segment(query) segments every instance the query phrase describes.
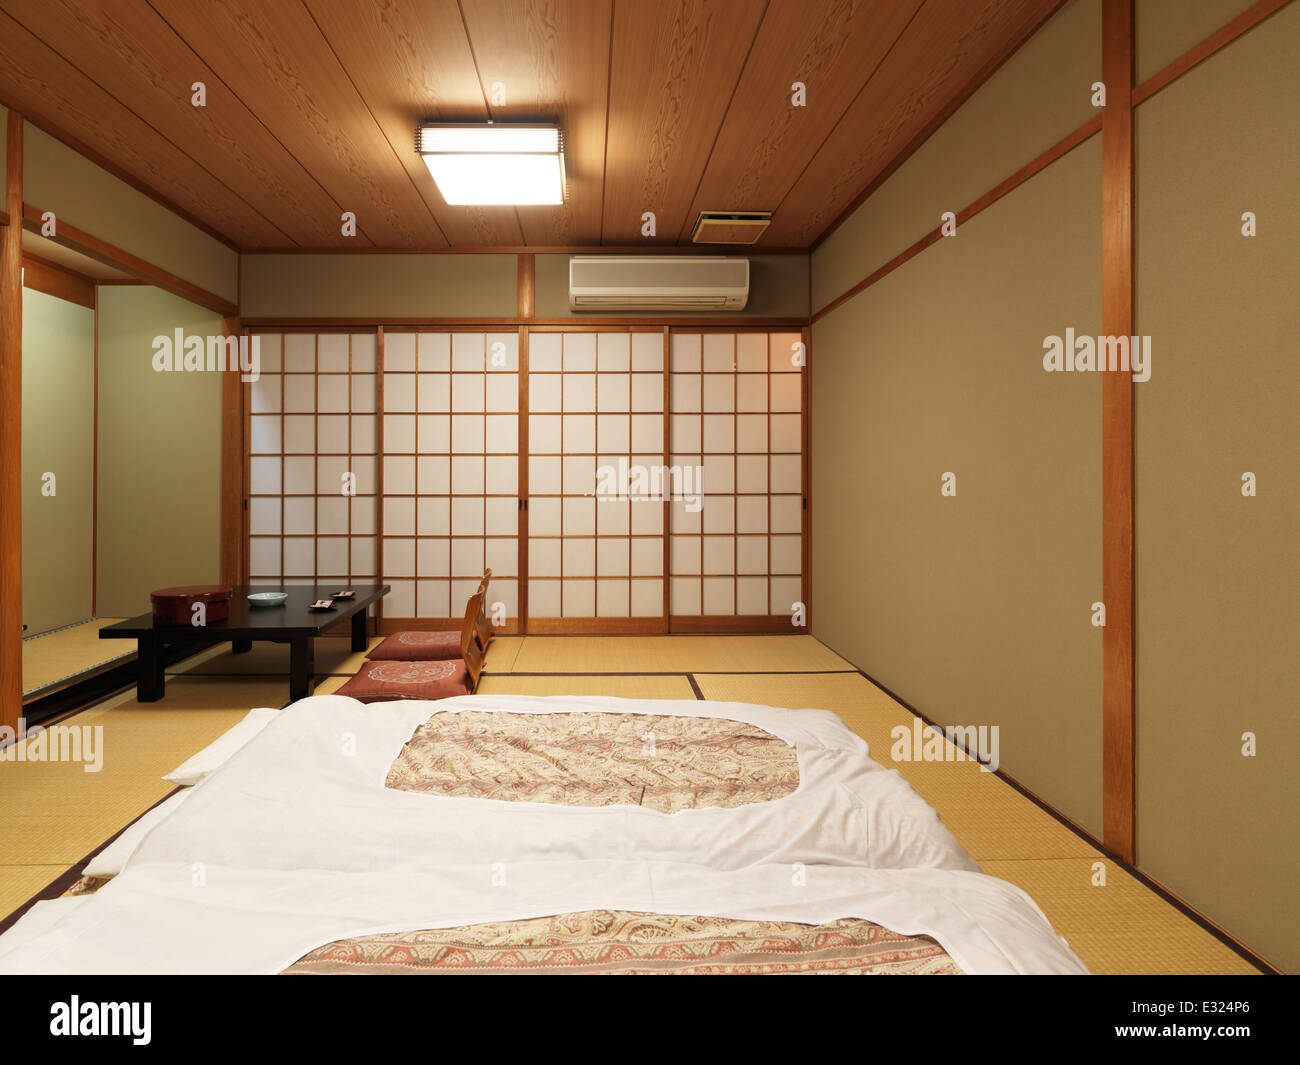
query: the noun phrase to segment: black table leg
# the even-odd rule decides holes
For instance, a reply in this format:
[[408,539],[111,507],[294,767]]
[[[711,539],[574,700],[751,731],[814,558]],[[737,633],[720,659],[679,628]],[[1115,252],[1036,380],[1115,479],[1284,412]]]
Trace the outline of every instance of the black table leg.
[[163,697],[165,688],[165,680],[163,660],[163,642],[154,634],[138,637],[137,662],[137,700],[142,703],[157,701]]
[[251,650],[253,641],[250,639],[237,639],[232,641],[232,653],[236,654],[245,653]]
[[295,701],[309,696],[314,686],[314,639],[310,636],[296,636],[291,641],[290,700]]
[[352,618],[352,635],[351,650],[355,652],[364,652],[368,645],[368,606],[354,614]]

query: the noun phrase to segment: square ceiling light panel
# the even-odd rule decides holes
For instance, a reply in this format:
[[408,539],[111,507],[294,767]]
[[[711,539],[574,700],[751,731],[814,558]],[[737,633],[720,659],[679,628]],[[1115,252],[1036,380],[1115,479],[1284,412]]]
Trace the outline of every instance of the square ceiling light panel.
[[429,124],[418,126],[415,143],[447,205],[559,205],[564,203],[565,183],[562,134],[556,126],[493,124]]

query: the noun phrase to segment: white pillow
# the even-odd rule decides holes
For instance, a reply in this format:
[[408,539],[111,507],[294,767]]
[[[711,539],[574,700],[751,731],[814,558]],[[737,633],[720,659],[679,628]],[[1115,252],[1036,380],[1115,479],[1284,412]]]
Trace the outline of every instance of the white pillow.
[[111,878],[120,873],[126,862],[138,847],[146,833],[176,809],[191,793],[187,790],[173,795],[144,814],[126,829],[111,843],[92,858],[83,870],[83,875],[88,877]]
[[162,779],[181,785],[195,785],[214,771],[251,740],[280,712],[276,708],[253,708],[244,719],[171,772],[165,775]]

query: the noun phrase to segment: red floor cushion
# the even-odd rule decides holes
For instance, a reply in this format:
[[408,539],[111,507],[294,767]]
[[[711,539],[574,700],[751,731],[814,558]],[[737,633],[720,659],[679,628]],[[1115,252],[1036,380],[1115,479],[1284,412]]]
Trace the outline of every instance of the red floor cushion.
[[427,661],[457,659],[461,657],[461,636],[459,631],[402,631],[390,635],[368,653],[367,658],[376,661]]
[[334,693],[353,698],[365,703],[401,700],[435,700],[469,693],[469,681],[465,663],[460,659],[441,661],[374,661],[365,663],[357,674]]

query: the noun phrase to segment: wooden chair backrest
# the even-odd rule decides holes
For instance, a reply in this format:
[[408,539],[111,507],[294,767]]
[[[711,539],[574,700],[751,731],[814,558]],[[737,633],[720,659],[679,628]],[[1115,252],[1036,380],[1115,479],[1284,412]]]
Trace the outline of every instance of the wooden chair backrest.
[[477,593],[469,599],[461,632],[461,651],[470,681],[470,693],[476,690],[483,663],[483,651],[479,644],[477,629],[478,616],[482,610],[483,597]]
[[492,575],[492,570],[486,569],[477,591],[476,595],[480,597],[481,603],[476,625],[480,647],[485,654],[489,644],[495,635],[495,631],[491,623],[486,607],[487,601],[487,592]]

